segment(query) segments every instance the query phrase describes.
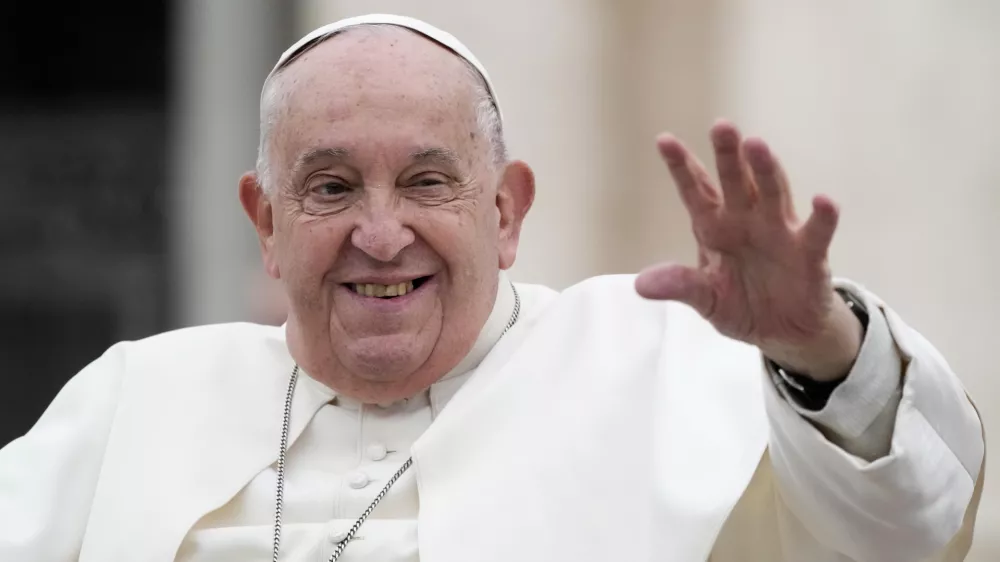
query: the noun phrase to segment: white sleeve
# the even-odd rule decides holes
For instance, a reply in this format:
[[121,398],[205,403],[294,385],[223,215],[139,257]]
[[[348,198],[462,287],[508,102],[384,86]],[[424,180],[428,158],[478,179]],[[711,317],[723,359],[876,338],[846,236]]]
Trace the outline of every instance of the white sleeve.
[[31,430],[0,450],[0,559],[23,562],[67,562],[77,560],[101,466],[105,447],[115,413],[122,379],[124,356],[122,346],[115,346],[89,365],[67,383]]
[[[835,444],[785,400],[773,384],[764,384],[765,404],[771,427],[769,449],[779,494],[799,522],[822,546],[856,561],[907,562],[923,560],[944,548],[961,527],[980,475],[985,448],[980,419],[955,374],[935,348],[872,294],[865,294],[870,316],[881,315],[899,352],[903,376],[901,393],[891,429],[891,443],[887,453],[870,462]],[[856,425],[862,435],[894,399],[881,408],[869,407]],[[854,286],[853,293],[861,295],[863,290]]]
[[902,358],[890,332],[887,321],[880,308],[880,303],[871,295],[849,287],[842,287],[862,301],[869,312],[868,324],[858,356],[847,377],[830,395],[826,404],[819,410],[809,409],[798,402],[786,379],[773,370],[771,362],[765,360],[765,367],[771,374],[771,379],[789,405],[801,416],[811,420],[829,440],[849,453],[868,461],[872,461],[889,453],[895,419],[902,393]]

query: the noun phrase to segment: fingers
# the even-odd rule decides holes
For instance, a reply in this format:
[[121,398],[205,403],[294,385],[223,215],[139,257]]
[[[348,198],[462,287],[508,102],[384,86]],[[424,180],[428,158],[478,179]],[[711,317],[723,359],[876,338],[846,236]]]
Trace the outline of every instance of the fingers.
[[687,304],[704,316],[710,316],[715,306],[715,296],[712,286],[704,272],[699,269],[668,263],[652,267],[642,272],[636,279],[635,285],[637,293],[644,298],[659,300],[674,300]]
[[801,229],[802,242],[805,248],[812,253],[825,256],[832,241],[839,217],[839,211],[835,203],[828,197],[820,195],[813,198],[813,212]]
[[657,143],[659,151],[669,170],[684,204],[692,216],[697,216],[718,208],[720,198],[703,166],[693,154],[677,139],[671,135],[665,134],[658,138]]
[[747,138],[743,146],[759,193],[761,206],[767,211],[778,217],[794,220],[795,216],[794,207],[786,174],[780,163],[763,140],[758,138]]
[[717,209],[723,204],[726,210],[740,212],[759,209],[770,219],[778,219],[788,223],[797,222],[789,183],[784,168],[765,141],[755,137],[743,139],[738,129],[730,122],[720,119],[711,129],[710,135],[714,150],[721,194],[714,186],[703,165],[681,142],[671,135],[663,135],[658,140],[658,147],[671,172],[686,207],[694,214]]
[[754,184],[752,172],[745,156],[739,131],[734,125],[724,120],[718,120],[711,130],[710,137],[714,148],[716,164],[726,208],[737,211],[744,211],[753,207],[757,199],[757,190]]

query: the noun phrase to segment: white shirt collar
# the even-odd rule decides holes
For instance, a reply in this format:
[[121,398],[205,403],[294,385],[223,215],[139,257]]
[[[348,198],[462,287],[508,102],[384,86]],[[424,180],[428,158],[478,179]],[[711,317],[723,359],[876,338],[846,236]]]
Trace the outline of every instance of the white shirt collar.
[[500,271],[497,293],[494,306],[473,346],[467,355],[453,368],[438,381],[443,381],[468,372],[476,368],[496,344],[502,336],[514,310],[515,302],[514,290],[504,271]]

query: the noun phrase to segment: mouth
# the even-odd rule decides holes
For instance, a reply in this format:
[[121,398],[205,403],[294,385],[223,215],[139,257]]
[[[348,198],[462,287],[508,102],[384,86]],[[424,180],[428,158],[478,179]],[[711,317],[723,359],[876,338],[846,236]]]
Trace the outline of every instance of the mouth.
[[347,283],[343,285],[353,292],[361,296],[383,299],[392,299],[404,296],[418,289],[427,281],[431,279],[431,276],[424,276],[403,282],[391,284],[367,283]]

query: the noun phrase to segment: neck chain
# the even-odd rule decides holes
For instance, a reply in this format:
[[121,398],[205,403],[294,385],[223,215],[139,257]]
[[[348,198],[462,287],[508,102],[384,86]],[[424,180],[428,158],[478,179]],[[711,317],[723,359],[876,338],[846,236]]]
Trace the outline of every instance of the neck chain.
[[[274,527],[273,540],[272,562],[278,562],[282,525],[282,512],[284,489],[285,465],[289,432],[292,400],[300,369],[296,363],[291,373],[285,400],[279,452],[277,466],[275,521]],[[336,562],[365,521],[399,478],[409,469],[413,462],[412,456],[405,462],[388,481],[381,491],[377,494],[366,510],[362,513],[337,545],[327,562]],[[521,303],[518,293],[512,282],[511,286],[515,299],[513,312],[502,333],[501,337],[507,333],[517,321],[519,316]]]

